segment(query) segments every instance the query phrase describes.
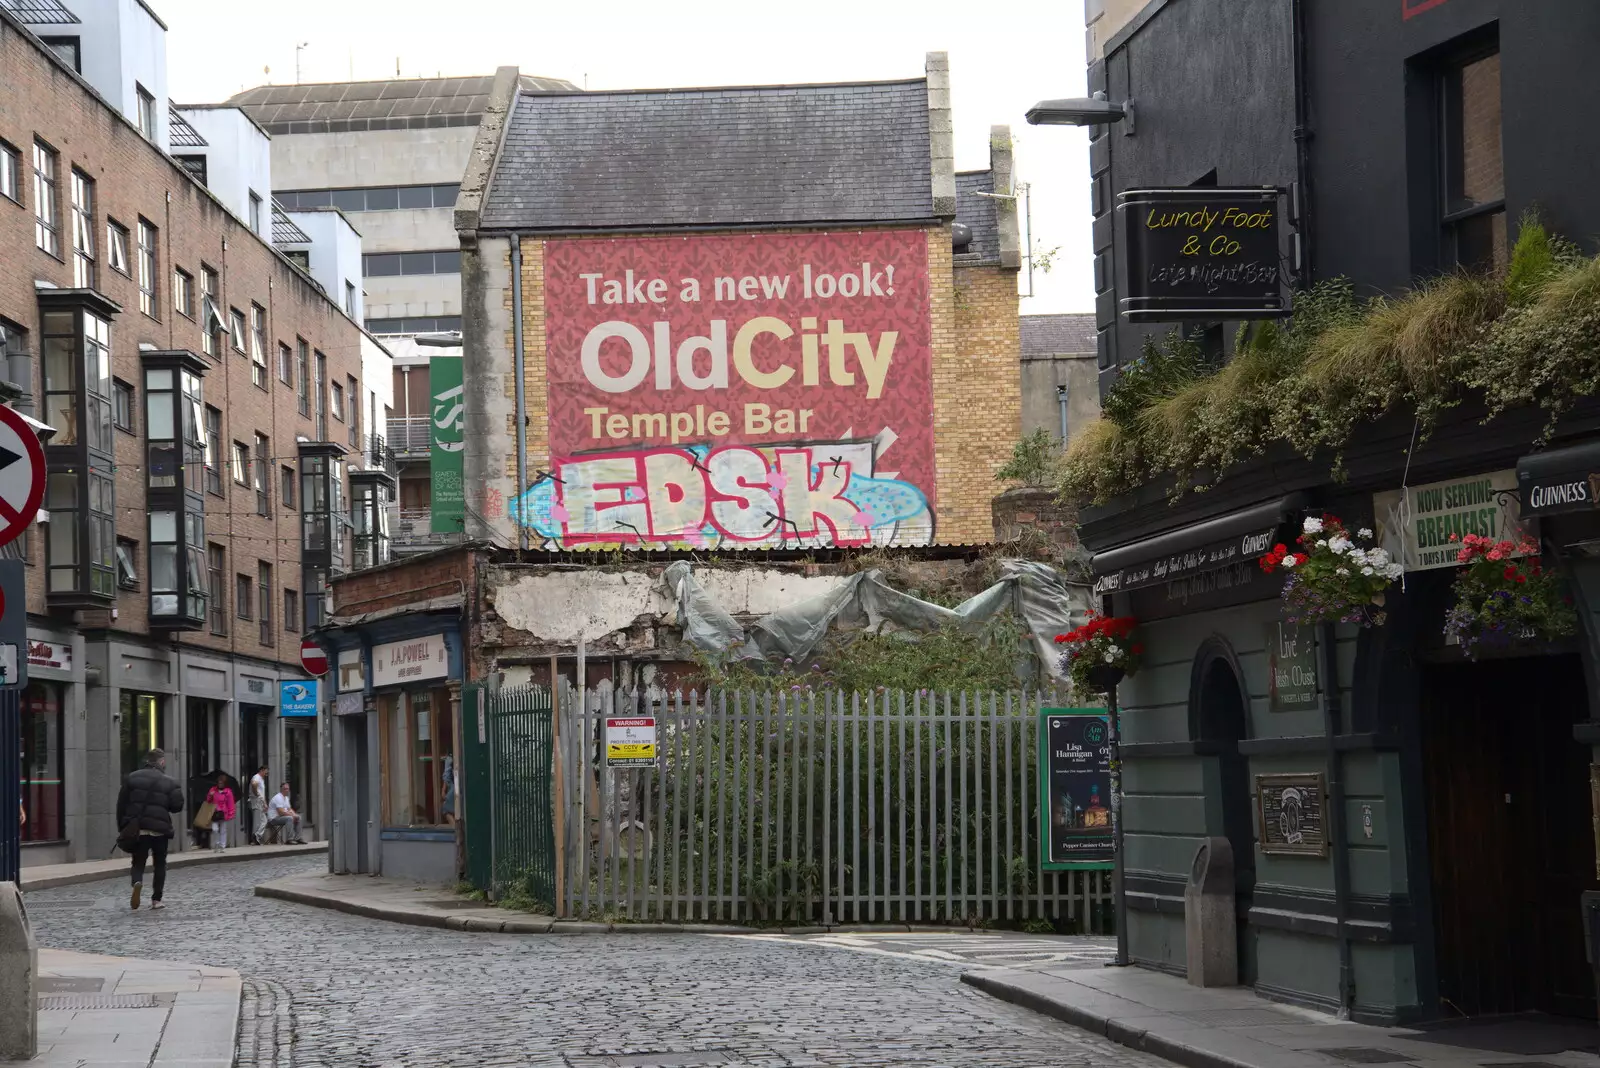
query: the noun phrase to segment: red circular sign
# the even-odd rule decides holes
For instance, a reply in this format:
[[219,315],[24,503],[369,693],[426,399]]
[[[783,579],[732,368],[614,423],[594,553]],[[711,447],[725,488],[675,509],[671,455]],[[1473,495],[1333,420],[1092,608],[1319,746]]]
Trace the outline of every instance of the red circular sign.
[[26,422],[20,413],[9,407],[0,407],[0,546],[17,539],[33,520],[43,499],[45,484],[45,457],[35,429]]
[[310,674],[317,677],[322,677],[328,671],[329,663],[327,655],[321,647],[313,639],[305,639],[302,644],[301,653],[301,662],[304,669]]

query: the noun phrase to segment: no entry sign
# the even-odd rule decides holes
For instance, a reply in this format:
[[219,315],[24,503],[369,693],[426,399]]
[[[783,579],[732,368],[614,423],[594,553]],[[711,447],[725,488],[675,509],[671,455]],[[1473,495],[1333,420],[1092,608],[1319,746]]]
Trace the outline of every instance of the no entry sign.
[[34,519],[42,500],[45,486],[45,461],[43,451],[36,434],[20,413],[9,407],[0,407],[0,546],[17,539]]
[[303,668],[310,674],[316,677],[321,677],[328,671],[329,663],[327,656],[323,649],[313,639],[305,639],[302,644],[301,653],[301,660]]

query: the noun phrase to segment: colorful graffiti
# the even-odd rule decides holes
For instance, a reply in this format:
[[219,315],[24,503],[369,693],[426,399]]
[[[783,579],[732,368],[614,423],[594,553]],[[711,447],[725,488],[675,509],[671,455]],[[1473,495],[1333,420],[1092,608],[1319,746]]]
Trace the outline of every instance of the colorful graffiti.
[[925,236],[916,230],[838,234],[732,235],[551,241],[544,254],[550,468],[505,507],[509,516],[551,545],[731,546],[925,544],[933,539],[935,505],[929,292]]
[[877,441],[796,443],[760,447],[699,445],[583,455],[559,461],[509,507],[513,518],[549,542],[564,545],[648,545],[652,547],[741,548],[929,544],[935,528],[928,500],[917,486],[900,478],[873,473]]

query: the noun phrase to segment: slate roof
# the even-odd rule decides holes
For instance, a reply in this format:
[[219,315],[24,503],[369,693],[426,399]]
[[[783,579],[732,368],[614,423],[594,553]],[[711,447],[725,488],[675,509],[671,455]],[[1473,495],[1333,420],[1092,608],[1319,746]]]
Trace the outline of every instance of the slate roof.
[[1025,315],[1020,317],[1022,358],[1036,358],[1060,355],[1084,355],[1097,353],[1097,333],[1094,313],[1064,313],[1060,314]]
[[[314,133],[477,125],[487,104],[494,77],[480,76],[258,86],[231,97],[227,104],[242,108],[271,134]],[[520,78],[521,88],[527,91],[574,91],[577,87],[566,80],[525,75]]]
[[923,79],[898,82],[518,95],[480,218],[481,229],[554,230],[614,229],[645,230],[708,225],[755,225],[914,221],[933,218],[927,88]]
[[993,175],[991,171],[961,172],[956,174],[957,210],[956,221],[971,227],[972,239],[964,253],[957,252],[959,264],[998,264],[1000,260],[997,204],[994,199],[977,195],[978,191],[993,192]]

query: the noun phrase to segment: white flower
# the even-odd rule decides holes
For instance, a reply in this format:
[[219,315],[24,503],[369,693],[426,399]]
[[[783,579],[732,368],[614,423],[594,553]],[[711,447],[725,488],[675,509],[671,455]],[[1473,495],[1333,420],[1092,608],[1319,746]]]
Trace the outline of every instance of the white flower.
[[1365,566],[1360,570],[1364,576],[1370,576],[1374,574],[1374,568],[1370,566]]
[[1104,653],[1104,661],[1109,664],[1114,662],[1117,654],[1113,650],[1109,649]]
[[1399,578],[1403,575],[1404,569],[1403,565],[1396,563],[1391,563],[1384,568],[1383,572],[1385,576],[1391,579],[1395,579]]
[[1373,532],[1371,529],[1363,527],[1357,531],[1357,536],[1364,539],[1369,539],[1373,537]]
[[1367,560],[1374,566],[1381,569],[1387,567],[1390,562],[1390,556],[1387,551],[1381,548],[1374,548],[1367,553]]
[[1285,556],[1282,562],[1282,566],[1286,568],[1293,568],[1296,564],[1296,557],[1292,554]]
[[1341,535],[1336,537],[1329,541],[1328,546],[1329,550],[1335,554],[1341,555],[1352,548],[1352,543],[1348,538]]
[[1319,548],[1327,547],[1330,543],[1325,539],[1319,539],[1316,544]]
[[1352,548],[1349,552],[1347,558],[1351,563],[1357,566],[1361,566],[1369,563],[1369,552],[1358,548]]
[[1336,574],[1342,577],[1346,577],[1350,575],[1350,571],[1346,568],[1341,567],[1336,570]]
[[1303,530],[1306,533],[1320,533],[1323,529],[1323,522],[1320,518],[1308,517],[1304,519]]

